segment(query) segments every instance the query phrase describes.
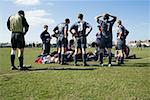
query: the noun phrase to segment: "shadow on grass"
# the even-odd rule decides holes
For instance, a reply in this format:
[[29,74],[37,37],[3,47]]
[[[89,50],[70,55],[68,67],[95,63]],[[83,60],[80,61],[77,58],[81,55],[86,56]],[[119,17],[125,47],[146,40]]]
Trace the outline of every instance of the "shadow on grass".
[[135,64],[131,63],[133,64],[129,63],[131,64],[127,64],[127,66],[136,67],[150,67],[150,63],[133,63]]
[[[124,63],[126,64],[112,64],[111,68],[112,67],[150,67],[150,63],[126,63],[128,64]],[[102,67],[101,66],[97,64],[94,64],[90,66],[98,67]],[[108,67],[108,64],[104,64],[103,68],[104,67]]]
[[124,58],[127,59],[143,59],[140,57],[136,58]]
[[64,67],[51,67],[47,68],[38,68],[32,69],[28,69],[26,70],[33,71],[46,70],[95,70],[97,68],[83,68],[79,67],[81,68],[77,68],[71,67],[73,68],[69,67],[70,68]]

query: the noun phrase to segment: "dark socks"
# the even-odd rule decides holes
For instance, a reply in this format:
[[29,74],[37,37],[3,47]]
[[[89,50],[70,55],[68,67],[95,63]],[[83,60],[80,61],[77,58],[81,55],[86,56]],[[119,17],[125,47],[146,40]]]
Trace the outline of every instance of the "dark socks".
[[82,54],[83,63],[86,64],[86,54]]
[[19,56],[21,57],[18,57],[19,61],[19,67],[23,67],[23,56]]
[[13,66],[15,66],[14,62],[15,60],[15,55],[11,55],[10,58],[11,62],[11,66],[15,67]]
[[103,64],[103,53],[100,53],[100,64]]
[[60,65],[61,61],[61,53],[58,53],[59,63]]
[[61,54],[61,64],[64,64],[64,54]]
[[121,64],[125,63],[124,62],[124,54],[122,58],[121,56]]
[[77,64],[77,55],[74,55],[74,64]]
[[110,53],[109,56],[109,60],[108,64],[111,64],[111,61],[112,57]]

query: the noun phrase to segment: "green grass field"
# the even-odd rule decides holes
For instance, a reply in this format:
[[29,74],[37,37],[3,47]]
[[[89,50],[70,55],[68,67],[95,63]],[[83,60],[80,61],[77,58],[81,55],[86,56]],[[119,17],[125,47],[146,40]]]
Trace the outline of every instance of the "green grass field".
[[[150,48],[141,49],[137,48],[131,49],[131,54],[136,54],[137,59],[126,59],[124,65],[118,66],[114,63],[114,66],[110,67],[104,66],[106,67],[102,67],[94,66],[100,64],[97,62],[88,62],[91,66],[86,68],[96,68],[93,70],[46,70],[24,71],[14,71],[10,70],[9,56],[10,52],[10,48],[1,48],[0,51],[0,100],[150,100]],[[25,64],[32,64],[34,70],[35,69],[55,67],[75,68],[71,63],[67,66],[62,66],[58,64],[37,64],[33,62],[37,56],[41,51],[41,49],[35,48],[25,48]],[[16,64],[17,66],[18,60],[16,56]],[[78,66],[78,68],[83,68],[83,66]],[[94,49],[89,49],[90,51]]]

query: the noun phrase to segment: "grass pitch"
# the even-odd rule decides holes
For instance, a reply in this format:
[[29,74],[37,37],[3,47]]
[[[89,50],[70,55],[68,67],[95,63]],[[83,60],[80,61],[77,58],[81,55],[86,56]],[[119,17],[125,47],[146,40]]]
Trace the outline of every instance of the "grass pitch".
[[[98,67],[99,62],[87,62],[92,66],[86,67],[87,68],[93,68],[93,70],[47,70],[45,69],[50,68],[54,67],[57,68],[62,67],[67,68],[86,68],[81,66],[74,67],[71,62],[69,66],[62,66],[58,64],[37,64],[33,62],[39,53],[40,55],[41,49],[35,48],[25,48],[25,55],[24,60],[25,64],[32,64],[33,69],[44,69],[46,70],[24,71],[14,71],[10,70],[10,63],[9,59],[10,49],[8,48],[1,48],[0,51],[0,100],[150,100],[150,48],[137,48],[131,49],[131,54],[136,54],[137,59],[126,59],[124,65],[118,66],[114,63],[114,66],[110,67]],[[16,56],[16,60],[15,62],[17,66],[18,60]],[[94,49],[89,49],[87,50],[91,51]],[[105,61],[106,65],[107,63],[106,59]]]

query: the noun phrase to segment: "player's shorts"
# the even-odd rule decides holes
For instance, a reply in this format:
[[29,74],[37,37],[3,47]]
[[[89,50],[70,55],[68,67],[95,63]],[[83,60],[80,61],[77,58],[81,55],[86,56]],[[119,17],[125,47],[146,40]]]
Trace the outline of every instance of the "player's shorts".
[[112,48],[112,39],[110,38],[106,38],[103,36],[102,35],[100,42],[100,47],[103,48]]
[[86,46],[87,42],[86,37],[76,37],[74,42],[75,44],[75,48],[86,48]]
[[122,50],[123,48],[124,41],[120,39],[117,39],[117,48],[118,50]]
[[12,48],[19,48],[20,49],[25,47],[25,43],[24,34],[22,33],[12,33],[11,38],[11,44]]
[[43,48],[42,46],[43,52],[43,54],[48,55],[50,52],[50,43],[43,43]]
[[101,47],[101,38],[96,38],[96,43],[98,47]]
[[61,47],[67,48],[68,42],[67,38],[59,37],[57,41],[57,47],[59,48],[63,48]]

